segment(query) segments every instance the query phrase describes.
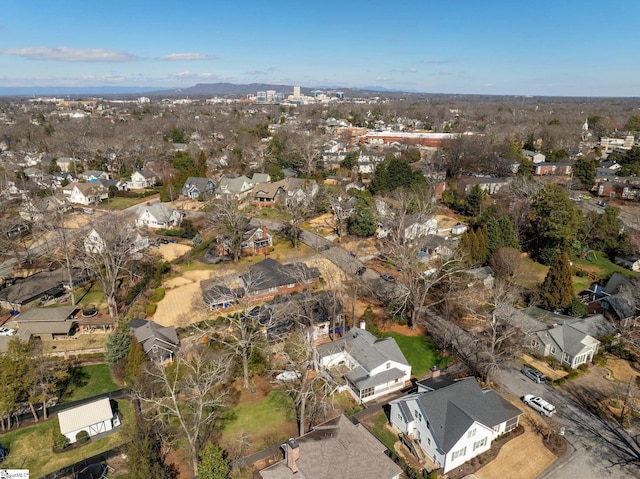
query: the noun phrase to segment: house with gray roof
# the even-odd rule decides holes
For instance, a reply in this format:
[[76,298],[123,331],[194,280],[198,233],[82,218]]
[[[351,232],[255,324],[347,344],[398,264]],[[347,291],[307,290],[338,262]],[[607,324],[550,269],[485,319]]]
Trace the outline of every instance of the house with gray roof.
[[151,188],[155,186],[157,178],[154,172],[146,169],[142,169],[131,174],[131,180],[127,183],[129,184],[129,188],[133,190]]
[[206,198],[211,196],[215,193],[216,185],[212,179],[205,177],[188,177],[181,191],[182,196],[193,200],[197,200],[200,198]]
[[226,176],[221,177],[216,192],[216,197],[221,198],[226,197],[243,198],[250,194],[254,185],[254,181],[243,175],[235,178],[226,177]]
[[140,319],[134,319],[130,321],[129,325],[136,339],[146,353],[152,361],[161,362],[171,360],[179,349],[180,343],[176,330],[173,326],[166,327],[158,324],[152,321]]
[[470,377],[454,381],[424,381],[419,384],[418,392],[390,402],[389,418],[392,425],[400,432],[401,440],[410,444],[410,448],[423,457],[427,457],[446,473],[490,449],[493,441],[499,436],[516,428],[522,412],[491,389],[481,389],[475,378]]
[[336,368],[344,366],[349,370],[344,377],[354,396],[361,402],[367,402],[403,388],[411,379],[411,367],[393,338],[377,338],[367,331],[359,328],[353,328],[339,339],[318,346],[318,353],[320,357],[320,364],[327,368]]
[[32,337],[38,337],[48,339],[54,339],[58,337],[70,336],[76,331],[78,322],[73,318],[78,307],[72,306],[63,306],[59,307],[33,308],[28,309],[14,317],[11,322],[11,325],[16,324],[20,333],[29,335]]
[[314,427],[309,433],[295,439],[290,439],[281,446],[285,454],[285,459],[260,471],[260,476],[264,479],[291,479],[295,478],[306,479],[398,479],[402,471],[385,453],[387,449],[361,424],[354,425],[349,419],[342,415]]
[[585,327],[581,322],[577,321],[573,323],[568,322],[562,325],[554,325],[543,330],[535,332],[533,337],[531,346],[540,354],[544,356],[551,356],[558,360],[561,364],[566,364],[573,368],[592,361],[593,357],[599,351],[600,341],[595,338],[586,332]]
[[179,227],[183,217],[183,213],[163,203],[152,203],[139,208],[135,222],[136,226],[141,227],[155,229],[170,229]]

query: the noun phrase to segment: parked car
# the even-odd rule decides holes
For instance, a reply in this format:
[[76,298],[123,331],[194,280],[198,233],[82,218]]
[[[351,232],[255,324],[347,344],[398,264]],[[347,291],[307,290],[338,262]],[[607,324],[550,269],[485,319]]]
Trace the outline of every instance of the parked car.
[[547,401],[539,397],[530,394],[523,396],[522,401],[530,407],[542,415],[549,417],[556,413],[556,408],[551,404]]
[[390,282],[394,282],[395,281],[395,277],[390,274],[384,273],[385,274],[381,274],[380,277],[381,278],[386,281]]
[[366,271],[366,267],[362,266],[357,269],[356,273],[358,276],[362,276]]
[[15,335],[16,330],[5,327],[0,327],[0,336],[11,336]]
[[530,367],[524,367],[521,371],[524,375],[533,381],[537,383],[541,384],[545,383],[546,377],[545,375],[538,371]]

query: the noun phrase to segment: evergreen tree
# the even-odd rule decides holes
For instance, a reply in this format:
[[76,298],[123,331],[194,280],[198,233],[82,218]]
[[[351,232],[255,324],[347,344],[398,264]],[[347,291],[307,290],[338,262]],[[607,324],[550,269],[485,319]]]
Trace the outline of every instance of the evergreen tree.
[[421,172],[412,170],[409,163],[394,156],[389,156],[381,163],[377,165],[371,185],[370,189],[373,194],[380,194],[392,191],[401,187],[410,187],[417,184],[426,183],[425,179]]
[[595,183],[597,164],[596,160],[584,157],[580,157],[572,166],[574,176],[579,179],[584,188],[590,190],[594,187]]
[[375,212],[375,206],[371,197],[367,197],[361,194],[354,205],[353,212],[348,220],[347,229],[350,234],[360,237],[369,237],[376,233],[377,225],[377,220]]
[[207,173],[207,159],[205,154],[203,150],[200,150],[197,161],[197,167],[199,175],[197,176],[206,177]]
[[539,290],[541,305],[546,309],[554,311],[570,306],[575,296],[572,280],[572,273],[568,254],[565,252],[557,256],[556,260],[551,266]]
[[221,449],[218,445],[210,441],[204,446],[204,447],[200,454],[200,461],[198,465],[198,479],[228,479],[230,476],[230,466],[225,451]]
[[177,476],[176,471],[164,464],[161,449],[162,438],[150,425],[145,423],[141,417],[137,416],[134,425],[131,442],[127,445],[128,479],[173,479]]
[[481,207],[483,203],[486,199],[487,195],[486,191],[478,185],[474,185],[473,187],[467,196],[466,201],[466,214],[469,216],[475,216],[479,215],[481,211]]
[[125,379],[130,383],[135,382],[141,367],[149,360],[143,349],[141,344],[133,336],[130,340],[130,345],[127,357],[125,369]]
[[105,343],[105,358],[108,363],[112,365],[121,359],[125,358],[128,354],[131,343],[131,338],[127,329],[123,326],[119,325],[116,330],[109,334]]
[[478,264],[482,264],[486,263],[489,257],[488,243],[487,236],[487,229],[485,225],[482,225],[476,232],[478,243],[478,247],[475,260]]

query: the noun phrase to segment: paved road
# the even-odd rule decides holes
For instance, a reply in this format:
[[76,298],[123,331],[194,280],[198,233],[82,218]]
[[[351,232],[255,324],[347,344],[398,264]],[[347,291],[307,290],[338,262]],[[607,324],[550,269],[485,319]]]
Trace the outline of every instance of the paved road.
[[[586,479],[608,477],[619,479],[630,479],[640,477],[640,444],[638,444],[638,435],[634,437],[622,429],[595,416],[553,387],[543,384],[537,384],[522,375],[518,367],[508,364],[498,372],[495,379],[505,390],[518,397],[528,394],[532,394],[542,397],[556,406],[558,413],[552,420],[565,428],[565,436],[571,447],[568,455],[560,459],[540,475],[538,479],[575,478]],[[523,402],[522,409],[529,408]]]

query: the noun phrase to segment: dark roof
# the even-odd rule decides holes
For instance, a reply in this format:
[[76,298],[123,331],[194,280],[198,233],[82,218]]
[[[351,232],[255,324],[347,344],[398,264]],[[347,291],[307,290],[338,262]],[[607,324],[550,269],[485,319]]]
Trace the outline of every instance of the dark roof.
[[418,394],[417,398],[430,424],[430,428],[442,449],[447,453],[454,447],[461,437],[475,421],[488,427],[492,428],[522,413],[520,410],[506,410],[500,397],[492,390],[483,391],[473,377],[459,380],[448,386],[439,389]]
[[242,281],[247,287],[249,293],[265,290],[271,288],[275,288],[286,285],[305,282],[320,277],[319,269],[314,267],[311,268],[303,263],[294,263],[284,265],[273,259],[267,258],[259,263],[252,265],[247,273],[242,274],[240,277]]
[[188,177],[185,183],[183,188],[195,187],[198,191],[203,192],[211,189],[211,185],[208,183],[212,183],[213,188],[215,189],[215,183],[212,179],[205,177]]
[[307,434],[298,438],[299,458],[296,462],[299,472],[293,473],[284,460],[259,472],[264,479],[292,479],[297,477],[311,479],[390,479],[400,474],[402,470],[383,452],[387,449],[361,425],[355,425],[343,415],[335,418],[317,426]]
[[611,295],[618,293],[622,284],[630,283],[629,279],[623,275],[617,272],[615,272],[610,278],[604,288],[604,292]]
[[156,353],[157,347],[174,355],[179,346],[179,340],[174,326],[166,327],[162,326],[152,321],[137,319],[130,321],[129,326],[133,331],[135,338],[142,346],[144,351],[151,357],[155,359],[162,357],[166,358],[166,356],[160,353]]
[[436,376],[438,377],[427,378],[416,382],[419,388],[421,387],[425,389],[434,390],[440,389],[451,385],[456,381],[445,376]]
[[[44,271],[33,275],[23,279],[19,279],[12,285],[7,287],[0,291],[0,299],[15,304],[24,304],[36,299],[52,289],[60,286],[68,282],[68,275],[63,267],[53,271]],[[87,271],[76,268],[71,272],[74,282],[87,277]]]

